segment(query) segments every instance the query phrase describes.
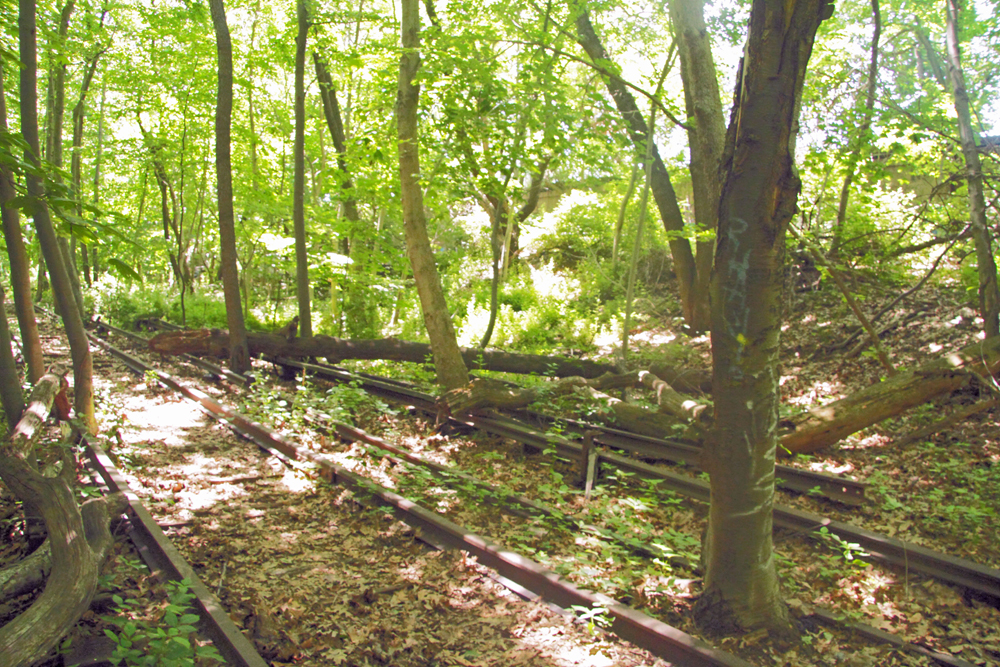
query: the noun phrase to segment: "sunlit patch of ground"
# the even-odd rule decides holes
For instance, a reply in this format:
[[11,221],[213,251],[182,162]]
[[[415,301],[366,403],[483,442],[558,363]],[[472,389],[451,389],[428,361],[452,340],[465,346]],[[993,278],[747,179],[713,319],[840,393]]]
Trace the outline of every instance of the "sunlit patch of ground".
[[840,447],[847,450],[854,449],[872,449],[885,447],[892,443],[892,438],[887,435],[880,433],[872,433],[870,434],[856,434],[847,438],[841,443]]
[[[798,395],[785,398],[785,402],[804,410],[815,406],[825,404],[844,397],[844,388],[841,382],[820,380],[799,391]],[[782,376],[778,383],[783,386],[788,380],[795,380],[795,376]]]

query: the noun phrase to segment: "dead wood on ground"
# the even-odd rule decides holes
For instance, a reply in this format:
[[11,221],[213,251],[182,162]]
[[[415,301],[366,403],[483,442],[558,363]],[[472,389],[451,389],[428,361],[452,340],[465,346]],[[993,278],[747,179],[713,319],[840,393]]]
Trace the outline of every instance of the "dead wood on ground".
[[[334,363],[350,359],[376,359],[424,363],[431,359],[431,350],[428,344],[390,338],[384,339],[349,340],[325,336],[317,336],[288,340],[285,336],[265,333],[247,333],[250,355],[296,358],[325,358]],[[592,379],[616,370],[612,364],[565,357],[509,353],[496,350],[461,348],[462,357],[469,368],[523,374],[561,377],[578,376]],[[198,330],[162,332],[149,340],[149,349],[154,352],[173,355],[185,353],[223,358],[228,358],[229,335],[227,331],[202,329]]]

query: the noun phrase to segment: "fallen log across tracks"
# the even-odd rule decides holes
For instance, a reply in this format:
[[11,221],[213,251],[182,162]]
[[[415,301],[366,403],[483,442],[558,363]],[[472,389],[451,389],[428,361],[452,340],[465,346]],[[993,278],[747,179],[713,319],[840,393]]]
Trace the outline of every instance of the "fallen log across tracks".
[[[910,572],[918,572],[941,581],[962,587],[987,597],[995,604],[1000,603],[1000,571],[965,559],[946,555],[916,544],[907,542],[813,513],[775,504],[773,512],[774,526],[806,534],[824,529],[850,543],[856,543],[868,554],[867,558],[892,564]],[[406,403],[430,413],[438,412],[434,397],[398,382],[350,372],[340,368],[276,358],[275,363],[301,369],[329,380],[359,383],[362,388],[387,398]],[[540,449],[553,447],[563,456],[576,460],[583,445],[560,436],[541,432],[512,419],[495,415],[468,414],[454,417],[459,422]],[[610,452],[600,451],[598,461],[644,478],[662,480],[666,487],[690,497],[708,503],[710,499],[710,487],[706,481],[670,472],[662,468]]]
[[433,544],[466,551],[504,577],[561,607],[568,608],[576,606],[606,609],[610,622],[610,632],[666,660],[692,666],[719,667],[746,667],[750,664],[731,654],[715,649],[694,637],[605,596],[580,589],[533,561],[464,528],[363,477],[336,464],[327,458],[299,448],[283,437],[210,398],[207,394],[187,386],[91,334],[91,340],[120,360],[138,375],[152,373],[160,383],[196,402],[210,414],[244,437],[283,460],[314,465],[323,479],[329,483],[342,485],[359,495],[390,509],[398,519],[419,530],[423,538]]

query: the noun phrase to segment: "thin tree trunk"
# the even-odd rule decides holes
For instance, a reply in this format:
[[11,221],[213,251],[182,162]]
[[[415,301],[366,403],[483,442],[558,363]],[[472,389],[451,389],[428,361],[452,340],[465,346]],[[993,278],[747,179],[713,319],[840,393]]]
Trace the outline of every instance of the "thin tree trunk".
[[418,138],[418,122],[419,86],[415,81],[420,64],[419,45],[420,24],[418,0],[402,0],[401,30],[403,50],[400,61],[398,96],[396,106],[402,203],[407,250],[410,259],[433,354],[438,383],[446,389],[455,389],[468,381],[468,372],[458,347],[453,325],[428,237],[423,207],[423,195],[419,179],[420,172]]
[[870,0],[873,14],[873,33],[869,63],[864,114],[856,135],[851,143],[853,144],[848,159],[838,207],[837,218],[834,225],[832,242],[827,256],[835,262],[843,241],[844,227],[851,188],[864,145],[868,142],[877,85],[879,43],[881,32],[881,18],[879,0]]
[[5,292],[0,284],[0,399],[6,419],[7,428],[3,434],[4,438],[11,431],[20,419],[24,408],[24,400],[21,387],[20,377],[12,353],[10,332],[6,315]]
[[691,328],[695,331],[708,330],[711,324],[711,315],[709,295],[718,220],[718,205],[720,194],[719,168],[725,141],[725,123],[710,37],[705,26],[703,0],[671,0],[669,9],[680,60],[686,107],[690,153],[690,169],[694,199],[694,218],[700,235],[696,244],[696,275],[692,293],[693,302]]
[[[319,54],[314,52],[314,63],[327,125],[337,154],[337,160],[342,179],[341,190],[344,217],[349,221],[349,235],[359,231],[360,218],[352,179],[346,160],[346,135],[336,90],[329,72]],[[377,334],[377,312],[369,293],[358,280],[349,279],[344,289],[345,311],[351,336],[360,338],[371,337]],[[348,269],[353,276],[363,274],[365,270],[364,264],[356,259]],[[351,247],[344,237],[341,244],[341,251],[350,254]],[[331,292],[331,300],[335,296]]]
[[712,287],[712,326],[714,425],[706,440],[703,455],[711,486],[711,502],[703,555],[706,570],[705,591],[694,608],[696,622],[711,632],[727,635],[763,627],[782,634],[791,632],[787,608],[781,600],[773,553],[772,530],[779,399],[778,368],[785,232],[794,213],[800,187],[791,151],[797,108],[816,31],[829,6],[822,0],[800,0],[792,4],[753,0],[747,44],[740,69],[723,162],[724,181],[719,210],[719,231]]
[[[80,312],[74,299],[67,268],[64,264],[46,203],[44,187],[38,172],[27,172],[26,177],[28,195],[32,199],[35,226],[53,287],[53,293],[57,309],[63,320],[71,350],[74,374],[74,400],[77,416],[89,432],[97,432],[93,396],[93,363]],[[40,170],[37,112],[36,70],[37,55],[34,0],[19,0],[19,47],[21,64],[20,79],[21,131],[27,146],[25,161]]]
[[[98,119],[95,152],[93,183],[93,202],[96,207],[100,202],[101,170],[103,157],[105,109],[107,82],[106,77],[102,77],[101,100]],[[90,272],[90,281],[96,281],[99,276],[99,259],[97,247],[89,249],[89,257],[85,256],[89,248],[84,247],[84,270]],[[145,185],[145,170],[143,170],[143,182]]]
[[987,339],[1000,334],[1000,291],[998,291],[996,262],[993,255],[989,221],[986,216],[982,169],[971,119],[969,100],[962,69],[958,35],[959,25],[959,0],[946,0],[946,23],[948,56],[947,71],[957,113],[962,150],[965,161],[971,226],[976,252],[979,282],[979,292],[980,311],[984,320],[984,331]]
[[223,0],[210,0],[210,9],[217,40],[218,62],[218,87],[216,117],[216,146],[217,186],[223,281],[228,324],[230,331],[230,369],[238,373],[245,373],[251,367],[239,287],[233,205],[231,158],[231,122],[233,91],[232,47]]
[[[44,361],[33,306],[30,275],[31,267],[22,235],[19,209],[7,203],[16,196],[12,171],[7,167],[0,164],[0,211],[10,267],[12,291],[18,320],[22,348],[28,367],[28,377],[33,385],[44,373]],[[5,91],[3,85],[3,66],[0,62],[0,131],[7,132],[8,128]]]
[[[58,42],[55,49],[57,61],[53,86],[53,106],[51,116],[51,150],[47,159],[58,169],[63,167],[63,127],[65,107],[65,91],[66,65],[63,61],[70,20],[75,7],[75,0],[68,0],[61,12],[58,35]],[[80,313],[84,313],[84,308],[80,283],[74,255],[67,240],[60,236],[58,243],[72,288],[72,293]],[[56,182],[62,182],[57,170],[53,175]]]
[[[696,274],[695,260],[688,239],[683,236],[685,225],[669,175],[654,143],[651,190],[669,240],[685,322],[692,326],[695,319],[694,289]],[[647,134],[647,126],[632,94],[620,80],[612,77],[605,77],[605,84],[625,123],[627,131],[637,151],[644,152],[647,139],[652,140]],[[577,13],[576,24],[578,41],[593,62],[609,61],[609,57],[590,20],[586,5],[581,1],[571,3]]]
[[309,18],[305,0],[296,0],[298,26],[295,55],[294,124],[295,128],[293,152],[294,170],[293,193],[293,219],[296,261],[296,283],[300,337],[312,337],[310,288],[304,206],[305,172],[304,140],[305,126],[305,101],[304,74]]
[[[86,98],[100,57],[104,49],[98,49],[88,60],[84,68],[84,76],[80,88],[79,98],[72,112],[73,125],[71,159],[71,172],[73,192],[76,199],[76,216],[82,218],[83,213],[82,174],[82,154],[83,134],[86,111]],[[81,244],[81,259],[86,284],[89,288],[92,284],[90,270],[88,265],[87,250],[86,244]],[[100,20],[103,24],[103,14]]]

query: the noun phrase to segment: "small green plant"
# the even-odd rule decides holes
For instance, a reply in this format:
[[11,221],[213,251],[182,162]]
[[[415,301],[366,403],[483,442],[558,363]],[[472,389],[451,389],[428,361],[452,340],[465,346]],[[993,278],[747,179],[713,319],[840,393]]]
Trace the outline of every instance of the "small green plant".
[[112,662],[117,665],[160,667],[192,667],[197,664],[223,663],[223,659],[214,646],[202,646],[191,640],[199,616],[191,613],[190,603],[196,596],[189,591],[189,584],[186,580],[179,582],[167,582],[168,602],[157,622],[130,618],[144,604],[137,600],[125,600],[114,594],[113,599],[117,606],[118,616],[104,618],[119,629],[117,633],[106,628],[105,633],[116,645],[111,658]]
[[818,532],[820,539],[833,549],[839,551],[845,563],[853,566],[862,568],[867,567],[867,563],[859,559],[869,556],[859,544],[848,542],[839,536],[831,532],[824,526],[819,529]]
[[600,605],[595,605],[592,607],[588,607],[580,605],[572,605],[571,610],[577,615],[577,620],[585,623],[589,633],[593,635],[598,632],[598,628],[605,629],[610,627],[612,620],[609,615],[608,608]]

